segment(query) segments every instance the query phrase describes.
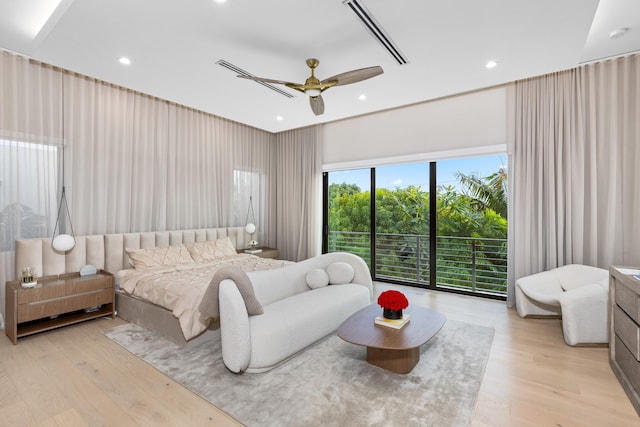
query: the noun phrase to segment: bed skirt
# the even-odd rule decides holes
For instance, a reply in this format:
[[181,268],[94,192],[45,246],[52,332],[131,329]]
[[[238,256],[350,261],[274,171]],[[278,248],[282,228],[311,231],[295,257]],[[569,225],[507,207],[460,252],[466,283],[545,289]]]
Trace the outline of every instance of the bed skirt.
[[167,339],[182,347],[194,345],[214,339],[220,334],[219,321],[214,322],[201,334],[187,341],[182,331],[178,320],[171,311],[159,306],[143,300],[125,294],[120,291],[115,291],[117,316],[122,319],[140,326],[152,332],[156,335]]

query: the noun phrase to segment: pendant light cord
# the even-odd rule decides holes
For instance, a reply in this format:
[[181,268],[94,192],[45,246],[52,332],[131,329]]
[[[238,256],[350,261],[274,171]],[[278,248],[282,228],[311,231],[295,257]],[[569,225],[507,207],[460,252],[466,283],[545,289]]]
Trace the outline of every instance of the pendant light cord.
[[55,225],[53,231],[53,237],[54,239],[59,225],[61,211],[64,203],[69,223],[72,238],[75,240],[75,232],[74,232],[67,200],[66,196],[65,177],[65,112],[65,102],[64,70],[61,74],[62,78],[61,80],[62,96],[62,109],[61,113],[62,121],[62,186],[61,197],[57,213]]
[[247,216],[245,221],[245,225],[249,223],[250,214],[253,218],[253,224],[255,224],[255,215],[252,203],[252,196],[250,196],[250,200],[248,212],[247,211]]

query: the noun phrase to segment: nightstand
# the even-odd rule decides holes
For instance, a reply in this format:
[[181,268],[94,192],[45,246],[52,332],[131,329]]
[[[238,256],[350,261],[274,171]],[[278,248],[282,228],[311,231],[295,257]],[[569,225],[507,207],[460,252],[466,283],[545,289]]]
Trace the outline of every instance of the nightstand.
[[247,249],[242,249],[238,250],[238,253],[247,253],[261,257],[262,258],[266,258],[277,259],[279,256],[279,250],[275,248],[272,248],[264,246],[259,246],[255,248],[261,252],[254,253],[246,252],[249,250]]
[[100,271],[96,274],[81,277],[78,272],[39,278],[36,286],[31,288],[23,288],[20,281],[6,282],[6,334],[16,345],[18,338],[95,318],[108,316],[115,317],[114,292],[114,275],[104,271]]

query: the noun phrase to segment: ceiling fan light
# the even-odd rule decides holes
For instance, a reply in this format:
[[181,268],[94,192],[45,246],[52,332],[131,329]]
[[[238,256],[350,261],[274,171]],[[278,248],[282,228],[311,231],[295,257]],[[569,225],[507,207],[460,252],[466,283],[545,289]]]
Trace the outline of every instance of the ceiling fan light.
[[321,91],[318,89],[306,89],[304,93],[311,97],[316,97],[320,95]]

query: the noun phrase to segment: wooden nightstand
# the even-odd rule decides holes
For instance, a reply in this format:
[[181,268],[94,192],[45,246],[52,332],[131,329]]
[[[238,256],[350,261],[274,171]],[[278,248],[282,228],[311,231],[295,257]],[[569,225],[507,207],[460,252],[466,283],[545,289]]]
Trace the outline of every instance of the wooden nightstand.
[[[264,258],[278,259],[279,255],[279,250],[275,248],[272,248],[263,246],[259,246],[255,248],[261,250],[261,252],[251,254]],[[241,249],[237,251],[239,252],[237,253],[250,253],[245,249]]]
[[38,284],[32,288],[22,288],[20,281],[6,282],[6,334],[16,345],[18,338],[95,318],[108,316],[115,317],[114,292],[114,275],[104,271],[100,271],[96,274],[81,277],[78,273],[72,273],[56,276],[48,276],[38,279]]

